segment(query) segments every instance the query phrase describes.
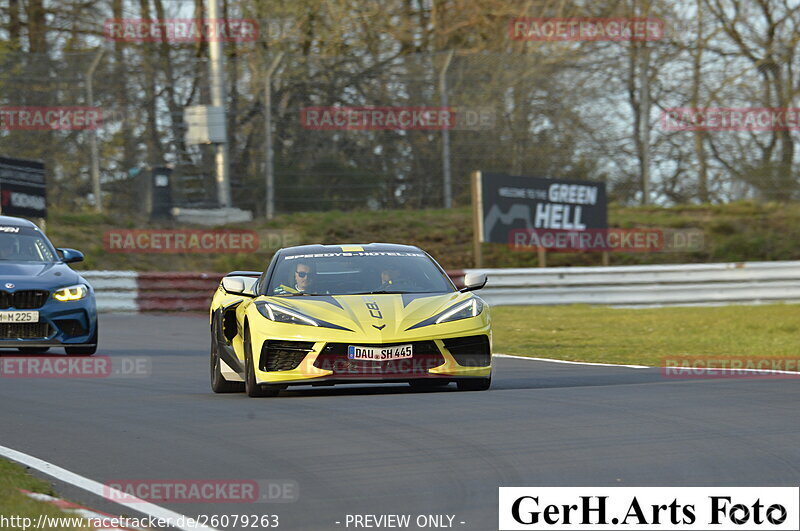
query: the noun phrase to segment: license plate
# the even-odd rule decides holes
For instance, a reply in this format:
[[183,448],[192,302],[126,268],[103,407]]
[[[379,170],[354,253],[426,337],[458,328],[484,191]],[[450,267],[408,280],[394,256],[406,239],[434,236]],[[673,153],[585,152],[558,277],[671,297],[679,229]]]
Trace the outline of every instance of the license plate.
[[31,323],[39,321],[39,311],[0,311],[0,323]]
[[348,358],[354,360],[385,361],[412,358],[412,344],[400,345],[385,347],[348,346]]

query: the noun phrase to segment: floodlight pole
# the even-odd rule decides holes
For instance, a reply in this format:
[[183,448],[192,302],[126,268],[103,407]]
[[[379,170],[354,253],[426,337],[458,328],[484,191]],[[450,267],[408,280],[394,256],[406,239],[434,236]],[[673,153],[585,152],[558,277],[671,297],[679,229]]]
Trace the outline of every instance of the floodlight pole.
[[[215,144],[215,161],[218,203],[221,208],[231,208],[231,190],[229,172],[229,159],[226,106],[224,58],[222,52],[222,42],[218,34],[209,43],[211,93],[212,105],[222,108],[223,126],[225,133],[223,142]],[[208,5],[210,19],[216,24],[220,19],[219,0],[209,0]]]
[[271,98],[271,88],[272,76],[279,64],[283,56],[283,52],[279,52],[274,58],[266,72],[264,89],[265,93],[264,106],[265,104],[265,169],[266,191],[266,208],[265,213],[267,219],[273,219],[275,212],[274,175],[274,157],[272,133]]
[[[89,139],[91,163],[91,170],[92,188],[95,199],[95,209],[98,213],[103,211],[102,194],[100,182],[99,167],[99,158],[96,127],[89,128]],[[99,48],[88,70],[85,75],[86,85],[86,98],[88,107],[94,107],[93,96],[93,76],[95,71],[104,52],[104,48]]]
[[[450,155],[450,140],[449,127],[442,127],[442,159],[444,208],[452,208],[452,189],[451,178]],[[440,102],[441,106],[445,111],[448,106],[448,99],[446,78],[446,74],[453,57],[454,52],[450,50],[447,55],[443,66],[439,74],[439,84]],[[452,119],[452,114],[449,114]]]

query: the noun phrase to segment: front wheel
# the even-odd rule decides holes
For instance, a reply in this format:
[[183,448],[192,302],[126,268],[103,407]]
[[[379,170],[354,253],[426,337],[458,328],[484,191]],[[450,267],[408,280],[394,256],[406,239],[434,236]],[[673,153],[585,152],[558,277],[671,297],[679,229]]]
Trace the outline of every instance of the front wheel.
[[484,378],[478,378],[462,379],[457,382],[457,386],[459,391],[484,391],[489,389],[491,385],[491,376]]
[[280,389],[275,387],[257,383],[255,376],[250,333],[246,327],[244,339],[245,359],[245,388],[246,394],[250,397],[256,397],[275,396],[279,393]]
[[95,344],[91,346],[65,346],[65,351],[68,356],[90,356],[95,354],[97,350],[98,334],[98,328],[96,328],[94,333],[89,342]]
[[244,383],[240,382],[233,382],[225,380],[221,372],[221,360],[218,351],[216,340],[212,331],[211,349],[210,354],[211,387],[213,392],[218,393],[234,393],[244,391]]

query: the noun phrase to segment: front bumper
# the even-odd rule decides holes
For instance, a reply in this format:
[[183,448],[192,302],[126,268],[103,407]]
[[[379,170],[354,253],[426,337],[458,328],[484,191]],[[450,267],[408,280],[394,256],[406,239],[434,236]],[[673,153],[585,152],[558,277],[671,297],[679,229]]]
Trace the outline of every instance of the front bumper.
[[[376,343],[368,341],[317,341],[277,340],[256,333],[252,334],[255,376],[258,383],[284,385],[328,385],[336,383],[359,383],[404,382],[419,380],[453,381],[468,378],[487,378],[492,372],[490,327],[459,332],[451,336]],[[410,343],[414,345],[412,358],[389,361],[348,360],[346,350],[347,344],[363,346],[386,346]],[[281,353],[281,358],[277,360],[275,352]],[[474,338],[472,343],[463,340]]]
[[[60,302],[50,297],[44,305],[32,311],[39,311],[39,323],[0,323],[0,348],[79,346],[90,346],[96,344],[97,320],[96,306],[93,291],[80,301]],[[16,311],[13,307],[7,311]]]

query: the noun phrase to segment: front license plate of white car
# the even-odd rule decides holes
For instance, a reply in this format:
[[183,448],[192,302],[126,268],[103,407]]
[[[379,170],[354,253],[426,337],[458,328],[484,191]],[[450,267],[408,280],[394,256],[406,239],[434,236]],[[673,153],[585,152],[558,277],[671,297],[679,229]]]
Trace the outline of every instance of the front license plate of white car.
[[34,323],[39,321],[39,311],[0,311],[0,323]]
[[354,346],[352,345],[348,346],[348,358],[354,360],[386,361],[412,358],[412,344],[381,347]]

